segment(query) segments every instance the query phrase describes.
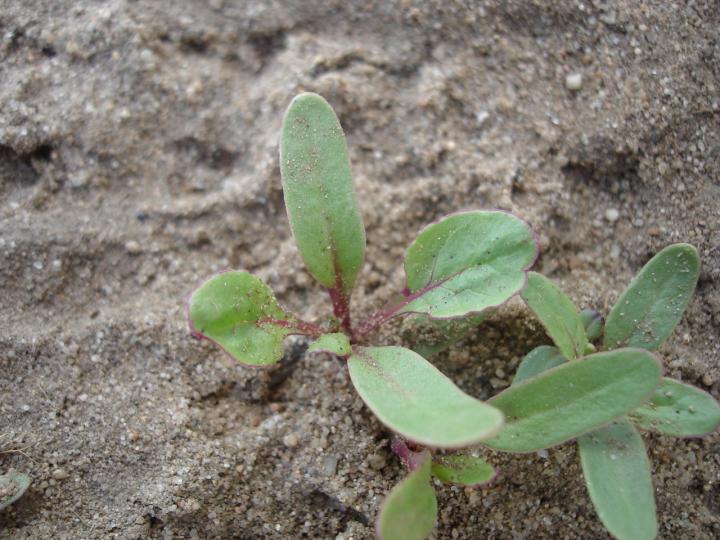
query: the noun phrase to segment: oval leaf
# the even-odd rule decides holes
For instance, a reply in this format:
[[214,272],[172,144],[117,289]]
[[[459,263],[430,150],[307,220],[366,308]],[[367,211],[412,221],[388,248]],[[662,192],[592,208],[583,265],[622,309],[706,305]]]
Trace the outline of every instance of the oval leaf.
[[464,393],[423,357],[412,351],[399,347],[373,347],[369,348],[358,348],[350,358],[348,363],[351,380],[363,400],[378,418],[393,431],[412,441],[427,446],[449,448],[466,446],[480,441],[497,433],[503,422],[502,414],[496,409]]
[[513,380],[512,384],[515,385],[539,374],[543,372],[567,362],[567,360],[556,347],[548,346],[543,345],[534,349],[524,357],[520,364]]
[[688,244],[677,244],[666,247],[649,261],[632,281],[610,312],[605,326],[604,345],[609,349],[625,346],[639,347],[649,350],[656,350],[668,337],[679,321],[693,294],[699,275],[700,262],[696,249]]
[[408,249],[405,260],[408,294],[395,313],[424,313],[436,318],[451,318],[479,312],[504,303],[524,286],[527,272],[536,257],[537,247],[533,233],[525,222],[510,214],[498,211],[474,211],[452,215],[424,229]]
[[489,447],[512,452],[530,452],[550,447],[580,435],[625,414],[646,400],[658,384],[661,376],[661,366],[653,355],[641,349],[620,349],[615,351],[593,354],[579,361],[566,363],[509,388],[488,401],[506,415],[506,424],[497,436],[483,442]]
[[572,301],[551,281],[537,272],[529,272],[527,285],[520,295],[536,315],[545,328],[548,334],[565,357],[572,360],[583,356],[588,343],[583,323],[580,314]]
[[622,419],[579,438],[580,456],[587,489],[600,519],[604,526],[619,540],[652,540],[657,534],[656,512],[650,465],[641,436],[627,419]]
[[663,378],[661,384],[655,391],[649,402],[639,407],[630,413],[630,419],[640,428],[678,437],[699,436],[714,432],[720,425],[720,405],[711,395],[697,388],[669,378]]
[[350,355],[352,351],[349,339],[344,333],[332,333],[322,335],[308,347],[308,352],[325,352],[342,357]]
[[30,477],[24,473],[12,472],[4,475],[0,475],[0,510],[2,510],[16,501],[23,495],[30,485]]
[[294,328],[292,316],[284,311],[278,304],[270,288],[255,276],[243,271],[229,271],[215,276],[206,282],[191,295],[188,308],[190,327],[194,335],[214,342],[235,360],[248,365],[268,365],[276,362],[283,356],[283,339],[289,334],[299,332]]
[[280,165],[285,203],[291,228],[302,257],[310,273],[324,286],[348,297],[364,259],[365,233],[352,182],[348,152],[342,128],[332,108],[320,95],[304,92],[293,99],[284,117],[280,147]]
[[378,537],[382,540],[425,540],[434,528],[437,518],[437,500],[430,483],[431,477],[431,460],[429,451],[425,451],[422,464],[391,490],[384,502],[379,514],[376,525]]
[[468,486],[477,486],[491,481],[496,475],[495,469],[483,459],[469,455],[453,455],[449,456],[435,456],[433,459],[432,470],[432,474],[443,482],[463,485]]

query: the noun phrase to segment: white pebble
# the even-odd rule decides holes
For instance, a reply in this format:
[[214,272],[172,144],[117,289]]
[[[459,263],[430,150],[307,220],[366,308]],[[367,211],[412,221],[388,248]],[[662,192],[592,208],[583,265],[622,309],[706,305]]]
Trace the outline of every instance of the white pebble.
[[567,89],[572,91],[576,91],[580,90],[582,86],[583,80],[582,74],[578,73],[571,73],[566,76],[565,80],[565,84]]
[[610,222],[614,222],[618,220],[620,215],[618,210],[614,208],[610,208],[605,211],[605,218]]
[[298,438],[295,434],[291,433],[284,436],[282,441],[285,446],[289,448],[293,448],[297,446],[299,442]]

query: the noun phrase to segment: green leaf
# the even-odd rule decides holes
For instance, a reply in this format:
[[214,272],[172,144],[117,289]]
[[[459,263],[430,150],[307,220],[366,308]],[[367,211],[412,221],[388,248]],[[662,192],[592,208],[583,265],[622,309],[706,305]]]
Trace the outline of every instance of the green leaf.
[[700,262],[696,249],[688,244],[674,244],[663,249],[649,261],[632,281],[610,312],[605,327],[604,345],[608,350],[623,346],[639,347],[649,350],[656,350],[668,337],[679,321],[693,294],[699,275]]
[[659,383],[661,372],[660,364],[651,353],[640,349],[620,349],[615,351],[593,354],[579,361],[565,363],[511,387],[494,397],[488,402],[502,411],[506,418],[506,424],[497,436],[482,443],[499,450],[514,452],[530,452],[550,447],[576,437],[629,412],[648,398]]
[[23,495],[30,485],[30,479],[28,475],[21,473],[11,471],[10,473],[4,475],[0,475],[0,510],[2,510],[16,501]]
[[573,302],[550,280],[535,272],[529,272],[528,277],[528,284],[522,292],[521,296],[536,315],[545,328],[549,335],[565,357],[571,360],[582,357],[588,344],[583,323],[579,313]]
[[493,310],[488,310],[482,314],[454,319],[433,319],[421,314],[411,323],[412,334],[415,344],[411,349],[427,358],[446,349],[469,334],[483,321],[493,314]]
[[466,446],[480,441],[497,433],[503,422],[502,414],[496,409],[464,393],[423,357],[412,351],[399,347],[373,347],[356,349],[348,362],[351,380],[361,397],[376,416],[393,431],[412,441],[427,446],[449,448]]
[[668,378],[663,378],[661,384],[655,391],[649,402],[639,407],[630,413],[630,419],[640,428],[678,437],[699,436],[714,432],[720,425],[720,405],[711,395],[693,386]]
[[477,486],[491,481],[496,475],[495,469],[483,459],[469,455],[452,455],[448,456],[437,456],[433,457],[432,474],[445,483],[451,483],[469,486]]
[[521,362],[514,378],[512,384],[515,385],[539,374],[543,372],[567,362],[567,360],[556,347],[543,345],[535,348],[526,355]]
[[322,335],[308,347],[308,353],[317,352],[327,352],[342,357],[350,355],[352,351],[351,345],[348,337],[342,333],[331,333]]
[[320,95],[304,92],[293,99],[284,118],[280,147],[280,165],[285,202],[290,224],[301,255],[309,271],[323,286],[349,297],[364,258],[365,233],[352,182],[348,152],[342,128],[332,108]]
[[198,337],[207,339],[215,343],[234,359],[245,364],[258,366],[276,363],[283,356],[283,338],[292,333],[302,333],[295,328],[293,317],[279,306],[270,288],[255,276],[243,271],[231,271],[215,275],[194,292],[189,301],[189,319],[192,332]]
[[436,318],[452,318],[480,312],[504,303],[524,286],[527,272],[536,257],[537,247],[533,234],[526,223],[510,214],[498,211],[474,211],[452,215],[424,229],[408,249],[405,261],[408,292],[401,305],[396,307],[396,313],[424,313]]
[[403,480],[393,488],[386,498],[381,509],[376,523],[377,535],[381,540],[425,540],[434,528],[437,518],[437,500],[433,489],[430,484],[431,476],[431,459],[429,451],[425,451],[424,459],[419,467],[413,471]]
[[619,540],[652,540],[657,534],[656,512],[650,465],[641,436],[627,419],[621,419],[605,427],[601,428],[579,438],[580,457],[588,491],[600,519],[606,528]]
[[581,311],[580,315],[585,331],[587,338],[592,341],[597,339],[602,336],[604,329],[604,319],[598,311],[592,308],[586,308]]

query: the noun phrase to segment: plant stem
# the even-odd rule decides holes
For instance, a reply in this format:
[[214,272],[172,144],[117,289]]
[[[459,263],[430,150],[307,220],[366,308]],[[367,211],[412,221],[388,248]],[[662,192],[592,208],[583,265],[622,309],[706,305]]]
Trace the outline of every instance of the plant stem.
[[328,289],[328,292],[332,302],[334,315],[340,322],[340,326],[345,333],[352,338],[354,336],[351,323],[350,306],[350,300],[349,296],[345,294],[340,286],[332,288]]

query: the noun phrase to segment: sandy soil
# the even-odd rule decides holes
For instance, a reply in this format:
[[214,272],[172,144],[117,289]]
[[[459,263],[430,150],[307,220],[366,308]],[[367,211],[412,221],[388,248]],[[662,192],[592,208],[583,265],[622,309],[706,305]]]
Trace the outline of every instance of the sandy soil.
[[[355,315],[368,314],[402,286],[401,259],[406,246],[422,225],[460,208],[505,208],[531,221],[542,241],[539,269],[559,282],[580,305],[607,310],[632,275],[661,247],[680,240],[697,245],[704,263],[698,290],[680,327],[660,352],[668,373],[720,396],[720,6],[716,1],[433,1],[429,2],[303,1],[0,0],[0,472],[13,468],[30,473],[34,483],[22,499],[0,514],[0,538],[369,538],[380,500],[405,472],[388,450],[388,436],[355,396],[341,364],[325,356],[304,359],[304,340],[288,340],[286,357],[276,370],[248,370],[232,364],[217,351],[190,338],[184,318],[184,299],[205,276],[228,267],[250,269],[271,284],[282,303],[309,319],[329,314],[328,300],[305,272],[288,231],[277,164],[277,141],[282,114],[291,97],[303,89],[319,92],[333,104],[346,130],[368,236],[367,261],[354,302]],[[504,472],[498,483],[476,490],[441,487],[437,538],[607,538],[584,491],[575,445],[567,444],[541,455],[511,456],[482,452]],[[720,435],[695,441],[645,436],[653,466],[662,539],[720,538]],[[506,387],[523,353],[548,339],[526,310],[516,302],[434,362],[475,396],[486,397]],[[397,322],[377,343],[413,342],[407,322]]]

